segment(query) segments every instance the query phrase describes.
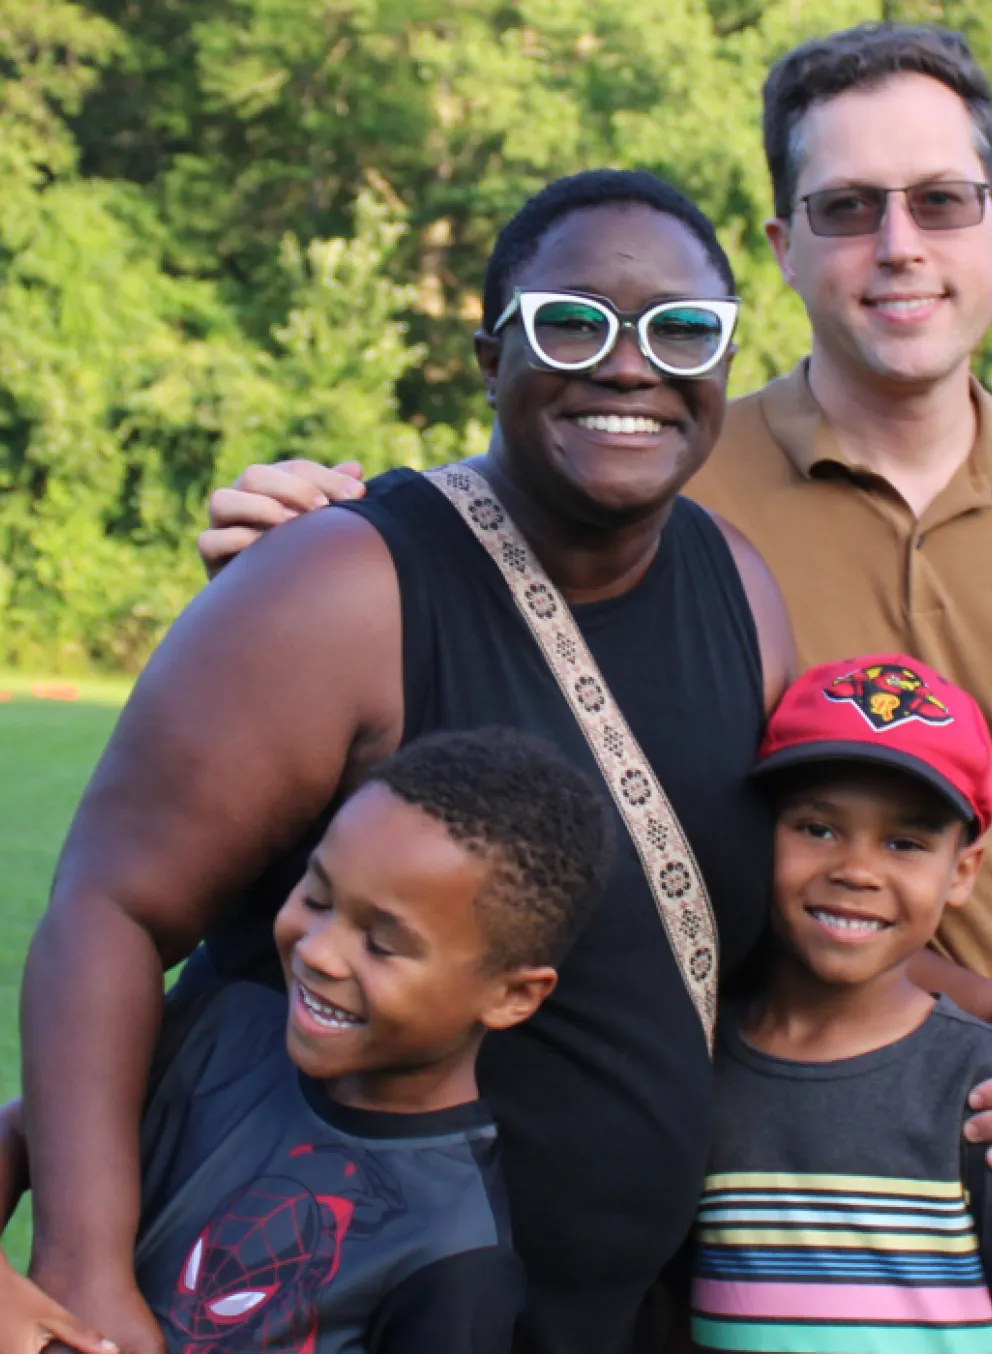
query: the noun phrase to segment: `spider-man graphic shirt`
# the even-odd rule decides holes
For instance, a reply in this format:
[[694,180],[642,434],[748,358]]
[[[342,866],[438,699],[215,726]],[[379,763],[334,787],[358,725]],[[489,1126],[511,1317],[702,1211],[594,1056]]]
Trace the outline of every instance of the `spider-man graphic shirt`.
[[143,1126],[143,1214],[137,1254],[138,1284],[163,1328],[169,1354],[232,1354],[255,1350],[290,1354],[508,1354],[523,1295],[522,1270],[512,1248],[492,1118],[482,1101],[438,1112],[408,1115],[354,1110],[337,1104],[295,1067],[285,1049],[286,998],[271,989],[238,982],[204,1000],[151,1095]]

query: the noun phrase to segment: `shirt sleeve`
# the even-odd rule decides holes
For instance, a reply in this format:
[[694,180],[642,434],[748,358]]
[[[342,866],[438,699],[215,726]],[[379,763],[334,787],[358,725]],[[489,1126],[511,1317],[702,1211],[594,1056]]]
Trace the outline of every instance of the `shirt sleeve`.
[[516,1321],[523,1306],[525,1283],[522,1265],[512,1249],[499,1245],[476,1249],[444,1258],[417,1270],[388,1295],[376,1313],[368,1346],[369,1354],[460,1354],[510,1354]]

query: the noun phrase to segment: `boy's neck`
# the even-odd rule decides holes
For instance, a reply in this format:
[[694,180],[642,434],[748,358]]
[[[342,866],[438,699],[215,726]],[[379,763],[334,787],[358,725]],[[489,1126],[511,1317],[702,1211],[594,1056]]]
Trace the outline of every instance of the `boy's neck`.
[[928,1018],[935,1000],[908,979],[906,962],[859,985],[826,983],[797,962],[792,956],[778,949],[774,958],[768,987],[747,1013],[741,1029],[749,1043],[766,1053],[794,1061],[831,1062],[870,1052],[908,1036]]
[[476,1070],[477,1044],[453,1060],[407,1069],[390,1069],[377,1072],[366,1072],[325,1081],[323,1087],[330,1099],[349,1108],[399,1114],[431,1113],[474,1102],[479,1098]]

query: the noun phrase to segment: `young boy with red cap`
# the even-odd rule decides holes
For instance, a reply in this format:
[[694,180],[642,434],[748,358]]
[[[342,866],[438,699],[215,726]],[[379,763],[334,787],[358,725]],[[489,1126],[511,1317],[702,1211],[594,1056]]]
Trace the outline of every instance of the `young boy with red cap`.
[[[715,1143],[697,1222],[692,1277],[693,1349],[791,1354],[987,1354],[992,1348],[992,1308],[979,1243],[985,1167],[962,1154],[962,1125],[971,1088],[992,1070],[992,1027],[913,985],[908,973],[911,957],[933,937],[944,907],[965,906],[982,858],[981,838],[992,821],[992,741],[973,698],[913,658],[885,655],[813,668],[791,687],[769,725],[757,772],[776,799],[776,860],[770,967],[760,996],[727,1011],[720,1028],[716,1066],[719,1105]],[[911,1086],[913,1116],[900,1116]]]

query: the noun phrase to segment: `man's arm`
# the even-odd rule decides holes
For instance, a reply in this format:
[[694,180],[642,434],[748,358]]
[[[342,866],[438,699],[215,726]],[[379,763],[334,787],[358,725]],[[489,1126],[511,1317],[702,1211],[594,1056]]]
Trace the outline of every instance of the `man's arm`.
[[192,603],[153,658],[132,695],[77,813],[60,860],[51,901],[30,949],[22,996],[25,1114],[35,1192],[34,1274],[47,1292],[129,1350],[156,1349],[159,1339],[134,1286],[132,1256],[139,1209],[138,1124],[160,1015],[163,968],[183,958],[243,889],[301,837],[331,801],[342,777],[349,781],[397,744],[403,723],[399,591],[387,548],[369,524],[349,513],[314,514],[257,546]]
[[933,950],[926,948],[914,955],[910,962],[908,972],[912,982],[925,991],[932,993],[942,993],[948,996],[962,1009],[984,1020],[992,1021],[992,981],[957,964]]

